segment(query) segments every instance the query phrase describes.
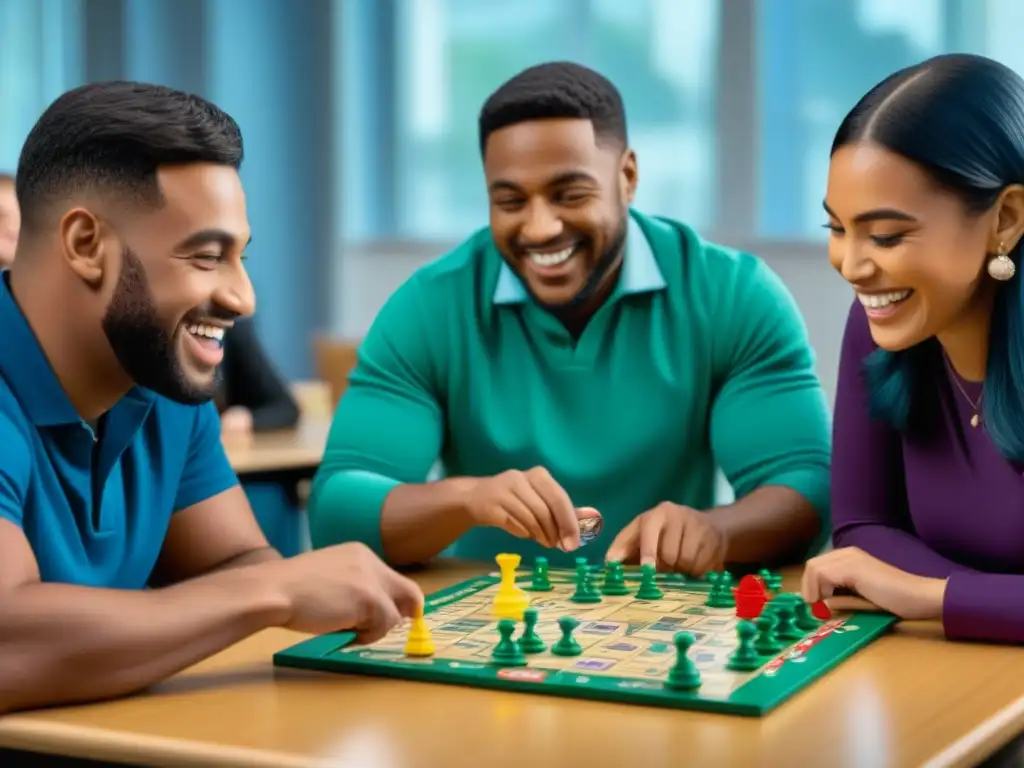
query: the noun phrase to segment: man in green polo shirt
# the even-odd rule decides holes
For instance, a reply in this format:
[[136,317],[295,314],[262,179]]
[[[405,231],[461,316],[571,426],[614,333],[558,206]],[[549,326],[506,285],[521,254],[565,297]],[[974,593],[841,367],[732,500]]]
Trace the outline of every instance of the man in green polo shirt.
[[[478,560],[507,551],[565,566],[578,556],[656,563],[659,568],[699,575],[729,565],[767,565],[806,556],[828,539],[829,417],[802,319],[783,283],[758,258],[704,242],[687,226],[631,209],[638,178],[637,158],[629,148],[621,96],[607,79],[581,66],[559,63],[530,68],[500,87],[482,107],[480,135],[491,222],[446,256],[420,269],[386,302],[364,342],[333,425],[321,470],[314,483],[310,513],[314,546],[359,539],[396,565],[426,561],[443,551]],[[600,514],[604,532],[582,550],[578,519]],[[735,490],[736,502],[716,507],[717,468],[721,468]]]

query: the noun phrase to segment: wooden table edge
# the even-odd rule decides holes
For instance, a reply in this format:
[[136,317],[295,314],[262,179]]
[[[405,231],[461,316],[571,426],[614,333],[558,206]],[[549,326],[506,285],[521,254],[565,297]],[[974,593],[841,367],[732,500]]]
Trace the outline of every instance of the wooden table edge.
[[1004,707],[949,745],[922,765],[921,768],[972,768],[992,756],[1011,741],[1024,733],[1024,695]]
[[332,763],[323,759],[299,757],[276,751],[222,745],[207,741],[193,741],[134,733],[119,733],[114,731],[64,723],[26,721],[17,718],[8,725],[0,718],[0,748],[79,759],[116,762],[138,765],[228,768],[329,768]]

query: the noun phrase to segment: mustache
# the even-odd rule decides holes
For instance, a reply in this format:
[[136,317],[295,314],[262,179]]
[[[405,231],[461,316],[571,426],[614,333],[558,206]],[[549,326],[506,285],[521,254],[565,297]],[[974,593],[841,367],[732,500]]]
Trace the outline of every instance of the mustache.
[[212,303],[208,303],[189,312],[184,318],[184,322],[200,324],[206,321],[219,321],[233,323],[242,316],[238,313],[233,311]]

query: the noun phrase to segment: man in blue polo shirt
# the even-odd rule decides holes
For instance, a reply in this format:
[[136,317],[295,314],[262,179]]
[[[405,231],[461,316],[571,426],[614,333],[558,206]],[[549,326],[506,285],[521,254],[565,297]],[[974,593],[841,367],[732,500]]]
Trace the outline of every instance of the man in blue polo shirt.
[[236,319],[253,313],[255,297],[241,260],[250,235],[239,171],[243,151],[239,128],[229,116],[202,99],[166,88],[128,83],[87,85],[62,96],[42,116],[23,147],[16,180],[23,221],[14,267],[0,276],[0,636],[0,711],[110,697],[138,690],[266,626],[286,626],[313,633],[353,628],[370,641],[422,607],[422,595],[415,584],[387,568],[367,547],[351,543],[285,560],[268,547],[222,448],[214,404],[223,333]]

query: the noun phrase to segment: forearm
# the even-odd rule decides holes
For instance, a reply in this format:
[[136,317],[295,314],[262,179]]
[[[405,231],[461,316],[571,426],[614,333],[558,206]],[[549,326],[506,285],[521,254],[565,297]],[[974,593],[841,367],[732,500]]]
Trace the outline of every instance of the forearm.
[[471,525],[464,499],[469,480],[456,478],[426,483],[403,483],[379,474],[361,471],[338,471],[316,484],[310,507],[311,537],[316,548],[347,541],[358,541],[368,546],[393,565],[420,564],[433,558],[469,530]]
[[386,498],[381,511],[381,536],[385,559],[396,565],[412,565],[429,561],[467,532],[473,525],[464,501],[470,480],[462,478],[453,478],[425,484],[405,484],[396,486]]
[[822,521],[814,506],[801,494],[791,488],[780,486],[764,486],[729,505],[716,508],[709,511],[716,526],[723,532],[728,543],[727,561],[737,564],[779,565],[803,558],[821,532]]
[[277,561],[283,559],[279,552],[273,548],[269,546],[252,550],[232,558],[222,563],[210,572],[216,573],[248,566]]
[[834,548],[856,547],[886,563],[909,573],[934,578],[946,578],[955,572],[971,570],[937,553],[912,533],[894,527],[873,523],[837,524],[833,539]]
[[961,570],[950,575],[945,586],[941,617],[947,639],[958,641],[971,641],[1016,644],[1024,643],[1024,576],[1013,574],[991,574]]
[[33,583],[0,592],[0,712],[110,698],[138,691],[200,661],[263,628],[286,623],[289,608],[259,568],[237,568],[158,590],[120,591],[57,584]]

